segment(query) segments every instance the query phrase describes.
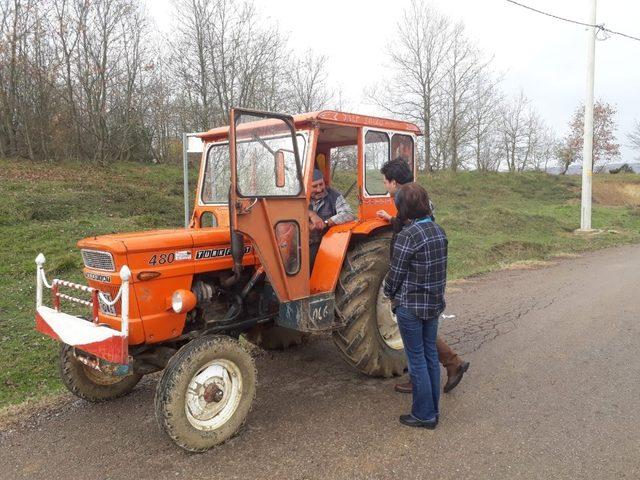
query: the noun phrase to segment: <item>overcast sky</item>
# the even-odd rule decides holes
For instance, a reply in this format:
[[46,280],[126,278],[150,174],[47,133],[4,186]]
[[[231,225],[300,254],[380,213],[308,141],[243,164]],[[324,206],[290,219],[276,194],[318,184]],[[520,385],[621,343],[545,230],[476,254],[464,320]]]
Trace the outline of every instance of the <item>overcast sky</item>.
[[[487,56],[493,56],[493,69],[503,73],[502,90],[515,96],[521,88],[540,114],[559,136],[565,136],[570,119],[577,106],[585,98],[587,33],[585,27],[556,20],[524,9],[502,0],[434,0],[430,3],[453,20],[464,22],[469,35]],[[409,0],[323,0],[319,2],[303,2],[291,0],[255,0],[258,9],[288,35],[292,47],[301,52],[309,48],[328,57],[329,81],[341,88],[349,109],[357,113],[375,113],[375,108],[364,102],[363,90],[380,79],[384,72],[386,46],[394,34],[401,11],[409,4]],[[618,141],[622,146],[622,160],[629,161],[640,155],[625,147],[627,143],[626,134],[632,127],[634,119],[640,120],[640,42],[617,36],[596,43],[595,97],[617,106]],[[603,23],[609,29],[640,37],[640,2],[629,0],[601,0],[598,5],[597,23]],[[588,22],[590,0],[517,0],[521,3],[571,19]],[[150,11],[161,29],[170,32],[171,18],[177,18],[178,12],[173,11],[170,0],[147,0]]]

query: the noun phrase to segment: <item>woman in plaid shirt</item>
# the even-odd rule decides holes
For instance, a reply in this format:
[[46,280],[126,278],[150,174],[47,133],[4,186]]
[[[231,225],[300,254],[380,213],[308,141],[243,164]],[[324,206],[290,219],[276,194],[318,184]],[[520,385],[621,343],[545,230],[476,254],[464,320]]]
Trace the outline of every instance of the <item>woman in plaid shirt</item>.
[[394,197],[398,212],[398,218],[412,221],[396,237],[390,269],[384,284],[384,293],[392,302],[408,359],[410,376],[413,386],[413,402],[411,414],[400,416],[400,422],[405,425],[433,429],[437,426],[439,416],[440,372],[436,347],[436,341],[439,315],[444,311],[447,259],[447,238],[444,230],[431,219],[431,211],[428,194],[419,184],[412,182],[402,186]]

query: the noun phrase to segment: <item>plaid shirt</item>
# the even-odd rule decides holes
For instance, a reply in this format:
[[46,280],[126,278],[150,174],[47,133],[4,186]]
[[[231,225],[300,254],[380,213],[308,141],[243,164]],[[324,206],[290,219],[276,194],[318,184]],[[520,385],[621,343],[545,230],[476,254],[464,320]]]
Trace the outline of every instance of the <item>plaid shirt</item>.
[[[397,234],[401,232],[405,225],[401,220],[394,216],[390,220],[390,225],[391,223],[393,233],[390,245],[390,255],[391,259],[393,258],[394,248],[396,238]],[[435,206],[430,199],[429,204],[432,214],[430,218],[434,222],[436,221],[435,217],[433,213],[435,210]]]
[[424,319],[439,315],[446,307],[444,295],[446,283],[447,253],[448,240],[443,229],[433,221],[424,221],[418,222],[414,221],[397,235],[394,247],[390,270],[384,282],[384,294],[397,304],[409,309],[419,318]]

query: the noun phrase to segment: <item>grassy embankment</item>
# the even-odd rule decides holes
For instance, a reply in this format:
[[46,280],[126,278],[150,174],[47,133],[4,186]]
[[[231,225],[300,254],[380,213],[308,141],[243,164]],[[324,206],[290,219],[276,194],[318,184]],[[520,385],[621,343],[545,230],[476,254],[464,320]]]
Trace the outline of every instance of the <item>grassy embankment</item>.
[[[42,397],[62,389],[57,374],[57,344],[33,331],[35,269],[34,258],[38,252],[46,253],[48,276],[80,281],[82,262],[75,244],[78,239],[97,234],[180,226],[183,218],[181,168],[176,166],[121,164],[106,168],[75,164],[58,165],[0,160],[0,407]],[[442,174],[420,180],[427,188],[435,201],[437,218],[447,231],[450,241],[450,278],[455,279],[500,268],[514,262],[546,259],[560,254],[577,252],[640,240],[640,176],[614,176],[595,178],[593,225],[607,232],[593,237],[578,237],[571,232],[579,226],[579,177],[556,177],[533,173],[520,175],[461,173],[456,175]],[[346,175],[335,182],[344,191],[352,182]]]

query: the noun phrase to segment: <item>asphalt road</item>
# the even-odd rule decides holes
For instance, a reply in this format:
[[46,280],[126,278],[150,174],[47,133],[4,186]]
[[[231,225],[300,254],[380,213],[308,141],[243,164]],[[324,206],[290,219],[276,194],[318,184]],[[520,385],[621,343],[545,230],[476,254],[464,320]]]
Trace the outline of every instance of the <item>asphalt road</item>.
[[72,479],[170,479],[425,478],[640,478],[640,267],[640,244],[592,253],[537,269],[507,270],[480,277],[450,288],[448,313],[457,317],[443,321],[441,331],[472,365],[462,383],[442,400],[440,425],[435,432],[399,426],[397,416],[408,411],[411,397],[392,392],[393,380],[370,379],[359,374],[342,362],[329,339],[319,338],[306,347],[289,352],[264,354],[257,361],[260,382],[256,403],[243,430],[228,443],[204,454],[194,455],[179,450],[157,428],[153,411],[154,378],[145,379],[130,397],[97,406],[69,397],[66,405],[45,409],[7,427],[0,434],[0,479],[37,478]]

